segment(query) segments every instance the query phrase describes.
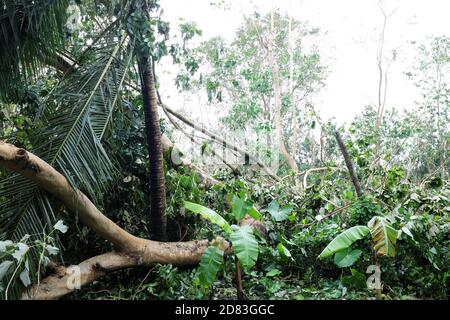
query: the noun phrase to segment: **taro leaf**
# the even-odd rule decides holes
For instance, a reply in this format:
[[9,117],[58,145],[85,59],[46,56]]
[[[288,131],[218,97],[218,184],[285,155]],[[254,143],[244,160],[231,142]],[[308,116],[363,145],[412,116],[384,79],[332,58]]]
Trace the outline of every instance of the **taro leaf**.
[[277,269],[273,269],[267,273],[266,276],[267,277],[275,277],[283,273],[279,270]]
[[232,200],[232,213],[238,222],[239,221],[243,219],[247,213],[252,207],[252,203],[249,202],[244,199],[239,197],[235,195]]
[[395,257],[395,247],[398,237],[398,230],[394,229],[391,225],[386,218],[377,216],[371,219],[368,224],[372,238],[373,243],[373,247],[378,256],[384,256]]
[[214,211],[206,207],[193,203],[186,201],[184,203],[184,207],[189,210],[200,215],[201,216],[206,219],[222,228],[226,233],[231,233],[231,228],[227,221],[224,218]]
[[263,220],[263,216],[261,214],[255,207],[256,206],[252,206],[247,213],[250,216],[256,220],[261,220],[259,221]]
[[334,262],[338,267],[343,268],[348,267],[352,265],[358,260],[362,253],[362,251],[358,249],[354,250],[353,251],[351,248],[347,248],[337,252],[334,257]]
[[330,257],[337,252],[350,247],[355,241],[362,239],[368,235],[370,231],[368,227],[364,226],[355,226],[346,230],[340,234],[328,244],[328,245],[317,258],[322,259]]
[[269,212],[275,221],[280,222],[286,220],[292,211],[293,210],[293,206],[289,206],[291,205],[280,207],[280,206],[276,200],[273,200],[269,205],[266,211]]
[[248,269],[254,266],[258,258],[259,250],[257,241],[250,226],[246,225],[240,227],[233,224],[232,229],[231,238],[233,250],[243,267]]

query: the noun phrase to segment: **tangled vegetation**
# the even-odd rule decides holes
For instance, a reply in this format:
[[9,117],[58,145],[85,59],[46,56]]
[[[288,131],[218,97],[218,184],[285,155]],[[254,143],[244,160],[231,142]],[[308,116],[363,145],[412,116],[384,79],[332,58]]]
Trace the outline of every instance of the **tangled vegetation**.
[[[81,10],[81,27],[69,35],[64,26],[70,1],[2,1],[0,25],[17,37],[0,32],[0,69],[8,83],[0,83],[0,294],[1,298],[128,299],[448,299],[450,292],[450,188],[449,171],[450,119],[450,83],[444,75],[450,70],[450,39],[442,35],[419,47],[417,62],[407,74],[424,97],[412,110],[385,109],[383,103],[368,106],[348,124],[322,120],[311,99],[325,84],[326,68],[316,47],[309,51],[302,44],[302,39],[320,37],[320,31],[276,11],[245,18],[232,43],[217,37],[195,46],[191,41],[202,34],[194,22],[182,23],[177,38],[162,17],[158,1],[77,1]],[[175,80],[180,95],[199,92],[205,96],[212,115],[217,108],[226,112],[213,133],[191,123],[189,110],[175,111],[162,101],[157,66],[165,55],[171,57],[179,72]],[[224,158],[222,134],[243,127],[250,128],[259,138],[249,141],[245,148],[231,147],[233,161]],[[82,275],[62,291],[58,279],[71,278],[71,266],[82,266],[92,260]],[[276,171],[257,161],[254,151],[281,162]],[[190,163],[169,140],[196,149]],[[219,159],[220,165],[204,166],[204,158]]]

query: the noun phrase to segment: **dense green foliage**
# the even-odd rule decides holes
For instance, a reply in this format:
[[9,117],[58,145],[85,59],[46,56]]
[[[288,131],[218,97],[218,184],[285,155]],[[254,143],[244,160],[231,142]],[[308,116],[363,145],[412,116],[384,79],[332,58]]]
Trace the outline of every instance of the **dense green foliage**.
[[[152,268],[119,271],[70,295],[68,299],[233,299],[236,295],[236,261],[243,267],[242,285],[247,298],[259,299],[376,299],[376,292],[367,286],[373,265],[381,269],[382,297],[386,299],[448,299],[450,292],[450,189],[449,171],[450,119],[450,84],[445,76],[450,68],[450,38],[438,37],[418,48],[417,62],[406,75],[414,81],[423,95],[415,110],[404,111],[388,108],[380,132],[376,128],[376,108],[368,105],[350,124],[323,123],[310,98],[322,88],[326,69],[314,47],[308,51],[302,45],[303,37],[320,37],[319,30],[297,21],[291,21],[296,32],[293,60],[296,94],[289,94],[288,17],[277,13],[275,42],[279,48],[276,58],[282,69],[282,119],[288,143],[302,171],[324,166],[326,170],[310,172],[304,189],[293,187],[290,168],[283,161],[278,171],[280,181],[242,171],[242,176],[218,166],[209,171],[219,183],[206,187],[195,170],[171,165],[170,152],[163,155],[167,195],[168,236],[170,241],[213,239],[196,268],[157,265]],[[79,64],[75,72],[62,72],[44,60],[39,46],[45,39],[51,48],[45,55],[61,51],[64,38],[65,0],[39,10],[28,1],[16,8],[7,0],[3,10],[30,15],[16,37],[10,39],[0,32],[0,63],[1,73],[8,74],[7,85],[0,85],[0,139],[32,151],[63,174],[71,184],[84,192],[105,215],[132,234],[145,238],[148,234],[148,155],[144,133],[142,97],[136,88],[139,80],[134,53],[151,54],[156,63],[169,54],[181,71],[175,80],[180,90],[206,92],[211,113],[214,105],[227,111],[221,122],[223,131],[244,127],[259,134],[271,134],[273,130],[273,82],[259,37],[268,31],[269,17],[258,14],[246,18],[231,44],[215,37],[191,49],[186,43],[202,33],[193,22],[180,23],[181,42],[169,37],[171,29],[161,18],[161,9],[156,1],[148,1],[153,19],[131,12],[136,1],[114,1],[109,5],[80,1],[83,15],[81,30],[71,35],[65,52]],[[18,297],[21,291],[51,272],[50,262],[74,264],[112,249],[111,245],[85,226],[55,199],[28,180],[0,170],[0,297]],[[363,197],[357,197],[333,135],[334,130],[341,130],[364,192]],[[172,140],[177,137],[171,118],[162,118],[161,131]],[[249,217],[263,224],[266,234],[241,223]],[[0,15],[0,25],[15,29],[17,22]],[[374,147],[381,140],[381,157],[377,160]],[[102,15],[104,19],[97,26],[89,18]],[[233,251],[227,253],[223,241],[232,243]],[[260,138],[255,144],[264,149],[267,142]]]

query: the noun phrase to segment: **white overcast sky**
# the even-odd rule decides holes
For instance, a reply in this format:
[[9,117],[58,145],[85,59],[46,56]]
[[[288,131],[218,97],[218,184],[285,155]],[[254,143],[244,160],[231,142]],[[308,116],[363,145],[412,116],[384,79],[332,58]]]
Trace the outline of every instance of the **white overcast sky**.
[[[376,101],[378,81],[376,59],[377,37],[382,21],[382,17],[378,9],[376,0],[274,0],[275,5],[283,12],[290,11],[295,19],[310,21],[311,26],[320,28],[323,34],[320,38],[319,48],[323,57],[329,68],[329,74],[325,88],[316,99],[316,105],[325,119],[335,117],[338,122],[349,121],[366,105]],[[412,106],[418,95],[413,85],[404,74],[412,64],[416,53],[409,41],[415,40],[420,43],[431,36],[450,35],[450,0],[385,0],[385,11],[396,10],[387,23],[386,50],[398,49],[398,58],[391,68],[387,103],[388,107],[408,108]],[[201,40],[206,40],[214,36],[220,35],[227,39],[232,39],[235,31],[242,21],[242,16],[251,14],[256,10],[263,13],[270,11],[272,0],[225,0],[229,10],[223,10],[211,5],[215,0],[159,0],[164,12],[163,18],[170,22],[173,29],[177,29],[180,17],[187,21],[195,21],[203,32]],[[172,105],[176,104],[181,108],[198,108],[203,109],[202,102],[186,104],[186,100],[176,93],[172,84],[168,84],[176,75],[170,67],[163,66],[160,71],[166,71],[162,78],[167,83],[163,85],[164,96]]]

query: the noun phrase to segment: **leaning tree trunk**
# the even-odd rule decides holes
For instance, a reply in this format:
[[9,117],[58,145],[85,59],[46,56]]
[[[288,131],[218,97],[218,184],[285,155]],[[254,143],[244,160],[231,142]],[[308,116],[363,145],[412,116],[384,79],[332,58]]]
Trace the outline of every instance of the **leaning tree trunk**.
[[149,57],[142,57],[139,62],[139,72],[140,76],[145,120],[145,131],[146,135],[150,166],[150,193],[151,201],[150,224],[150,230],[152,239],[156,240],[165,241],[167,237],[166,232],[167,223],[166,210],[166,198],[165,181],[163,165],[163,155],[160,126],[154,77]]
[[340,150],[343,155],[345,162],[347,167],[358,198],[362,198],[363,194],[360,182],[358,178],[349,154],[346,148],[343,140],[339,132],[335,130],[335,136]]

